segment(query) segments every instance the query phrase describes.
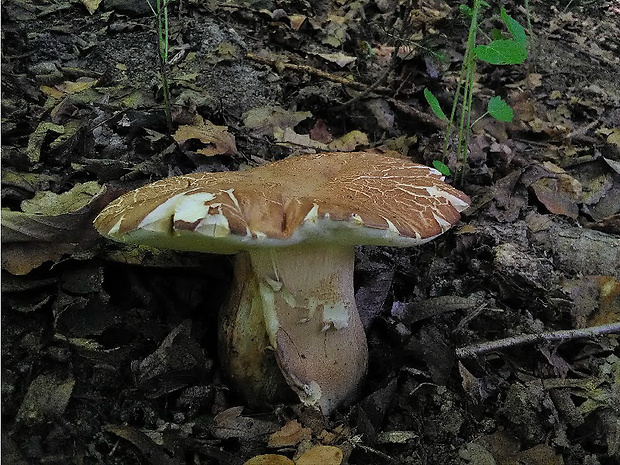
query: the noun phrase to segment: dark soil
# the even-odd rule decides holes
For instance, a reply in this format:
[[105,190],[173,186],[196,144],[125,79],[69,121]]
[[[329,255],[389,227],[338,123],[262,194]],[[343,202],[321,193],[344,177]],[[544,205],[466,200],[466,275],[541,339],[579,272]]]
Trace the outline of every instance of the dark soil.
[[[616,1],[529,2],[533,34],[528,61],[518,66],[478,66],[473,108],[481,116],[490,97],[500,95],[514,107],[515,119],[503,124],[486,117],[474,126],[467,163],[450,156],[445,161],[460,177],[450,178],[474,199],[458,226],[420,249],[359,248],[356,266],[356,297],[367,328],[371,362],[362,398],[328,418],[294,403],[252,409],[229,388],[217,360],[217,311],[226,295],[232,272],[230,258],[125,247],[102,239],[93,229],[92,220],[107,203],[125,191],[166,176],[197,171],[234,170],[313,150],[392,149],[426,165],[441,157],[444,131],[423,97],[428,87],[448,109],[456,86],[469,25],[455,2],[389,0],[172,2],[170,20],[171,133],[164,114],[154,18],[144,0],[52,1],[6,0],[2,4],[2,454],[4,463],[155,464],[239,464],[268,451],[293,458],[317,444],[339,446],[349,464],[611,464],[620,461],[620,352],[615,331],[620,318],[620,4]],[[500,6],[492,5],[480,30],[491,31]],[[508,12],[525,25],[525,5],[514,1]],[[471,345],[511,337],[503,347],[484,347],[474,354]],[[556,331],[592,328],[589,338]]]

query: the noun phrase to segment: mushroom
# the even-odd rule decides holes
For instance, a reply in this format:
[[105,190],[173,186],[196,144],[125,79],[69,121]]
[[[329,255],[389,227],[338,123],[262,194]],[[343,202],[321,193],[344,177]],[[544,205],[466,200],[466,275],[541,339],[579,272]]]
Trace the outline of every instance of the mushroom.
[[366,374],[368,353],[364,330],[355,304],[353,280],[355,245],[361,244],[405,247],[419,245],[439,236],[459,220],[459,213],[469,205],[469,196],[443,182],[443,176],[435,169],[400,158],[367,152],[313,154],[293,157],[240,172],[196,173],[164,179],[123,195],[107,206],[95,220],[95,226],[100,233],[120,242],[189,251],[236,254],[235,273],[230,298],[221,312],[219,344],[222,363],[233,382],[244,396],[255,403],[267,402],[277,398],[285,381],[305,404],[316,406],[326,415],[354,399]]

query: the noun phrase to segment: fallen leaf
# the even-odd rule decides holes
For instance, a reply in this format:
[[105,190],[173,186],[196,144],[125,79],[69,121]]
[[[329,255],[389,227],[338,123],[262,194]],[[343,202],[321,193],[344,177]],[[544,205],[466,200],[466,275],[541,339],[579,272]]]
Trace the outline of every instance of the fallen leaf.
[[86,7],[90,15],[92,15],[97,9],[102,1],[103,0],[81,0],[82,4]]
[[21,204],[21,208],[24,213],[41,215],[54,216],[76,211],[84,207],[98,194],[102,191],[102,187],[95,181],[91,181],[82,184],[78,184],[65,193],[59,194],[47,191],[42,192],[38,191],[32,199],[24,200]]
[[51,122],[41,122],[30,136],[26,150],[26,154],[31,163],[35,163],[39,162],[41,155],[41,149],[45,139],[49,132],[54,132],[58,134],[64,133],[65,129],[62,125],[58,125]]
[[16,417],[16,422],[31,426],[45,422],[63,414],[71,397],[75,381],[72,377],[64,378],[56,374],[41,374],[31,382],[25,395]]
[[310,150],[308,151],[314,151],[315,149],[324,150],[327,148],[326,144],[313,140],[308,134],[298,134],[291,127],[282,129],[280,128],[274,128],[274,139],[281,145],[288,146],[294,148],[305,148]]
[[526,79],[530,86],[534,87],[538,87],[542,85],[542,75],[539,73],[529,73]]
[[232,407],[218,414],[214,419],[214,424],[211,428],[211,432],[216,438],[223,439],[238,438],[243,441],[260,440],[280,429],[278,425],[274,423],[249,417],[242,416],[243,407],[238,406]]
[[545,444],[539,444],[529,449],[519,452],[513,456],[507,461],[507,465],[564,465],[564,461],[561,455],[557,453],[554,448]]
[[331,14],[327,16],[327,20],[322,29],[323,33],[322,43],[329,45],[335,48],[338,48],[343,45],[348,36],[347,31],[347,27],[348,17],[332,14]]
[[410,25],[415,29],[429,28],[432,25],[449,15],[451,10],[449,5],[443,0],[428,0],[420,2],[419,6],[411,10],[409,20]]
[[[3,210],[1,218],[2,228],[2,268],[15,275],[25,275],[48,260],[57,261],[65,254],[80,253],[92,250],[93,245],[100,240],[100,236],[92,226],[92,222],[101,209],[121,193],[117,190],[105,188],[91,198],[89,202],[81,208],[72,211],[69,206],[62,214],[52,215]],[[66,205],[73,205],[70,201]]]
[[575,219],[579,216],[579,210],[576,198],[567,193],[562,187],[561,183],[558,179],[550,178],[541,178],[533,183],[530,187],[538,199],[545,207],[548,211],[555,214],[562,215]]
[[290,111],[278,106],[266,105],[268,106],[259,107],[252,109],[242,115],[243,119],[244,125],[252,130],[255,135],[266,135],[273,136],[276,129],[278,128],[282,131],[287,128],[293,128],[306,119],[312,117],[312,113],[307,111],[303,112],[294,111]]
[[287,422],[284,426],[269,437],[268,447],[278,448],[288,446],[294,446],[303,440],[310,439],[312,432],[310,428],[305,428],[296,420],[292,420]]
[[289,14],[288,17],[290,24],[291,29],[298,31],[301,27],[307,18],[307,16],[306,15],[298,14]]
[[163,447],[158,444],[144,432],[130,426],[120,425],[104,425],[103,431],[113,434],[128,441],[140,450],[144,457],[148,457],[148,463],[152,465],[181,465],[181,459],[170,457],[166,452]]
[[224,155],[234,155],[237,151],[234,137],[229,133],[227,126],[219,126],[212,123],[208,120],[203,120],[201,116],[197,116],[194,125],[186,125],[180,126],[174,134],[173,137],[179,144],[183,144],[192,139],[196,139],[205,144],[205,147],[198,149],[197,153],[203,154],[207,156]]
[[62,91],[50,86],[40,85],[40,89],[44,94],[57,100],[61,99],[65,94]]
[[563,283],[562,290],[573,300],[573,309],[571,317],[576,327],[581,328],[613,323],[620,320],[620,281],[614,276],[589,275],[569,280]]
[[293,461],[286,457],[278,454],[264,454],[253,457],[244,463],[244,465],[295,465]]
[[303,453],[296,461],[296,465],[341,465],[343,458],[343,452],[339,447],[332,446],[317,445]]
[[620,127],[618,128],[614,128],[611,133],[607,136],[607,142],[610,144],[617,145],[615,146],[620,146]]
[[379,127],[383,129],[390,130],[394,129],[395,116],[390,104],[384,99],[378,98],[366,100],[365,104],[366,108],[370,111],[375,118]]
[[62,83],[54,86],[59,90],[66,94],[76,94],[88,89],[96,85],[99,80],[91,78],[86,78],[83,80],[75,81],[65,81]]
[[348,133],[328,144],[329,150],[336,151],[353,151],[362,146],[366,146],[370,143],[366,134],[358,130],[355,130]]
[[358,57],[350,56],[346,55],[342,53],[317,53],[316,55],[328,61],[336,64],[342,68],[356,61]]
[[[156,398],[185,387],[188,383],[197,381],[204,376],[208,364],[203,349],[192,334],[192,325],[191,320],[185,320],[170,332],[155,351],[139,362],[132,363],[132,370],[134,374],[139,388],[151,391],[149,397]],[[158,391],[152,391],[156,387]]]

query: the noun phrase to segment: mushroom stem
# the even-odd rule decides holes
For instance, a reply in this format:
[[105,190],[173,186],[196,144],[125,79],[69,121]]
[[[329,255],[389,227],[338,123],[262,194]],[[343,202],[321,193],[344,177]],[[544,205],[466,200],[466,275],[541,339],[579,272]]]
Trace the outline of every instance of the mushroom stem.
[[349,246],[321,245],[309,244],[276,249],[253,250],[238,257],[234,288],[230,301],[223,314],[224,328],[219,342],[224,362],[232,379],[247,398],[273,399],[282,376],[274,372],[273,354],[285,381],[305,404],[316,406],[326,415],[339,406],[353,400],[366,373],[368,352],[364,330],[355,305],[353,284],[354,248]]

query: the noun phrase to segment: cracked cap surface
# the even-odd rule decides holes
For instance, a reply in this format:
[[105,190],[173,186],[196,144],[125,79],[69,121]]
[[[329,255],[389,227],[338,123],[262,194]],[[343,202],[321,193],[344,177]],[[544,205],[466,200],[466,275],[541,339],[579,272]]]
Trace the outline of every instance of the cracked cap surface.
[[244,171],[191,174],[163,179],[125,194],[108,205],[95,220],[95,227],[100,233],[118,241],[173,249],[222,253],[233,253],[258,247],[280,247],[306,242],[328,242],[346,245],[363,244],[399,246],[411,246],[423,243],[443,233],[459,220],[460,214],[470,203],[469,196],[442,181],[444,177],[435,169],[399,158],[367,152],[339,152],[295,156]]

